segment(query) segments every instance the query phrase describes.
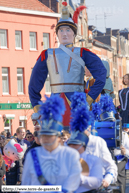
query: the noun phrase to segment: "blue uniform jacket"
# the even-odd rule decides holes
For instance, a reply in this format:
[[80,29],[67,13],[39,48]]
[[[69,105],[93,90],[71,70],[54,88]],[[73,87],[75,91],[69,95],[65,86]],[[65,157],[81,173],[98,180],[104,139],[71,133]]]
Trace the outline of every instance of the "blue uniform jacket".
[[[106,73],[107,73],[106,69],[98,56],[93,53],[89,50],[84,48],[81,48],[81,58],[84,60],[85,64],[85,65],[91,73],[95,80],[95,82],[93,86],[89,88],[91,89],[88,94],[93,100],[95,100],[102,90],[105,85],[106,79]],[[48,73],[47,63],[46,63],[48,55],[46,50],[44,53],[44,58],[41,62],[41,55],[38,59],[32,71],[32,72],[29,84],[29,95],[31,103],[33,107],[40,104],[37,102],[41,100],[41,96],[40,92],[44,86]],[[67,93],[65,93],[68,99],[70,100],[70,98],[73,93],[71,92]]]

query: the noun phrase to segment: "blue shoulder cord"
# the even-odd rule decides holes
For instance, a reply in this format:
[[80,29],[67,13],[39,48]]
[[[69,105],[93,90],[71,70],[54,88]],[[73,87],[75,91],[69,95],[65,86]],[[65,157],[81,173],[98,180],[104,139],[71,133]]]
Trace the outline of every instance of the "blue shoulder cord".
[[[34,148],[30,150],[32,157],[32,158],[34,165],[35,170],[38,177],[39,182],[43,185],[53,185],[48,182],[46,180],[43,175],[39,162],[36,150],[34,149],[36,148]],[[68,191],[64,189],[62,189],[62,191],[63,193],[67,193]],[[54,193],[56,193],[55,191]]]

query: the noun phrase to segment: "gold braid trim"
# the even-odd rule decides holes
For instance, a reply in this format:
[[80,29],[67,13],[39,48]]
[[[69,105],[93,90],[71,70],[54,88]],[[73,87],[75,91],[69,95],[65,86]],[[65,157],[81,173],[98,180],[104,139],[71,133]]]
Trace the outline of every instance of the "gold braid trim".
[[35,105],[37,106],[33,106],[35,107],[33,108],[35,113],[37,113],[38,112],[41,105]]
[[87,94],[87,99],[86,99],[89,105],[90,106],[94,100],[88,95]]
[[71,102],[66,96],[65,94],[65,97],[69,105],[70,106],[71,106]]

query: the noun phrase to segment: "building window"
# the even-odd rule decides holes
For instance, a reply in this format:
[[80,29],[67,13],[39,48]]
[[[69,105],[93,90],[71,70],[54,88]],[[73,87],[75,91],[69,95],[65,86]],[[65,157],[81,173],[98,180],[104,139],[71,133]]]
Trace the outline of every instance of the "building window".
[[18,94],[24,94],[23,83],[23,68],[17,68],[17,84]]
[[24,127],[25,129],[25,120],[20,120],[19,123],[19,127]]
[[30,38],[30,50],[36,50],[37,49],[36,40],[36,32],[30,32],[30,36],[29,34]]
[[11,132],[11,123],[12,123],[10,119],[6,119],[6,121],[4,123],[4,130],[8,132],[8,131]]
[[15,48],[18,49],[22,49],[21,40],[21,31],[15,31]]
[[51,94],[50,79],[49,75],[48,74],[45,84],[45,94]]
[[43,33],[43,46],[44,50],[49,48],[49,33]]
[[7,48],[7,30],[3,29],[0,29],[0,48]]
[[2,68],[2,82],[3,94],[9,94],[9,79],[8,68]]

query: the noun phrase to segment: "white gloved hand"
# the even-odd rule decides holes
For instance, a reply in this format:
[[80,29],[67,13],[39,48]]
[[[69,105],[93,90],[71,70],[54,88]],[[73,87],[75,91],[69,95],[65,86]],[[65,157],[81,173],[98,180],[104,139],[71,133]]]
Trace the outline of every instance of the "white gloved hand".
[[33,113],[31,116],[31,118],[35,127],[37,124],[38,122],[40,125],[40,119],[41,115],[38,113]]

